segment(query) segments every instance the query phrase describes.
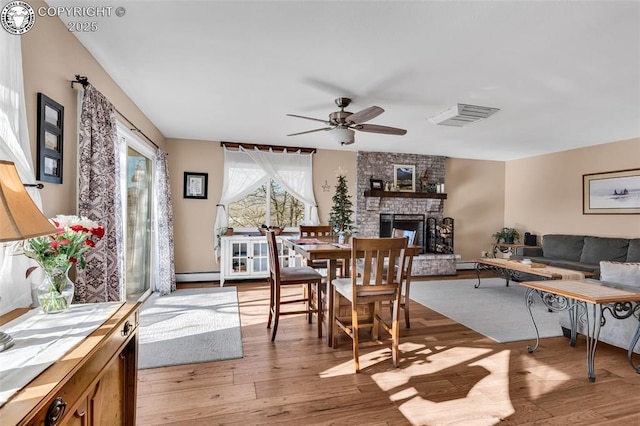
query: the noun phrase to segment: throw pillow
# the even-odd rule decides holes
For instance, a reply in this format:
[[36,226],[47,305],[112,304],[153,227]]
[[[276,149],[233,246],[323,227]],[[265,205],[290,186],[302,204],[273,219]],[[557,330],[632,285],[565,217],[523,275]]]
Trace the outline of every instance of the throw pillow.
[[640,263],[626,263],[618,262],[600,261],[600,280],[615,283],[640,287]]

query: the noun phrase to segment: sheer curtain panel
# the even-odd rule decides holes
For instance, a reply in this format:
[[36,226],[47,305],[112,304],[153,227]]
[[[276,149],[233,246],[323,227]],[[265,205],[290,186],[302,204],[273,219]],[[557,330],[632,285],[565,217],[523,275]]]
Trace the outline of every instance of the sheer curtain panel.
[[158,281],[156,289],[161,295],[166,295],[176,290],[175,270],[174,259],[174,244],[173,221],[172,203],[167,156],[168,155],[159,148],[156,152],[155,186],[157,195],[157,213],[158,244],[156,245],[158,272]]
[[263,151],[256,149],[249,151],[240,146],[237,152],[224,147],[224,171],[222,196],[218,204],[215,226],[216,258],[220,258],[220,253],[218,233],[228,225],[228,217],[226,208],[228,204],[243,198],[265,182],[267,177],[272,179],[282,186],[285,190],[305,203],[305,222],[318,225],[319,221],[317,206],[313,191],[312,154]]
[[[35,183],[35,178],[32,167],[32,161],[26,116],[21,49],[21,38],[4,31],[0,31],[0,52],[3,52],[3,59],[0,63],[0,159],[13,162],[23,183]],[[31,289],[32,282],[36,286],[42,278],[40,273],[31,274],[28,280],[25,276],[25,272],[29,267],[38,265],[35,261],[23,255],[17,255],[16,250],[17,243],[0,243],[0,315],[9,312],[14,309],[30,306],[32,302]],[[37,188],[26,188],[37,206],[41,208],[42,202]]]

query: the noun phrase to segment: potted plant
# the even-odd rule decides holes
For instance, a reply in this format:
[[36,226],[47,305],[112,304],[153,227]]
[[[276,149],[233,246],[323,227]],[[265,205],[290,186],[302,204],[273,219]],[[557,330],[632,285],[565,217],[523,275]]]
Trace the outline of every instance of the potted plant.
[[519,241],[520,235],[518,231],[514,228],[505,227],[491,236],[496,240],[496,244],[502,242],[508,244],[512,244]]

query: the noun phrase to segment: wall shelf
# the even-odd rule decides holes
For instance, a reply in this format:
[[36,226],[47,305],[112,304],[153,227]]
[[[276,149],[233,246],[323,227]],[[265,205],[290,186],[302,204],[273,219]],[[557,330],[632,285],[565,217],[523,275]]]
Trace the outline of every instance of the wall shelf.
[[447,194],[443,193],[414,192],[395,191],[373,190],[365,190],[364,195],[366,197],[373,197],[400,198],[418,198],[441,199],[447,199]]

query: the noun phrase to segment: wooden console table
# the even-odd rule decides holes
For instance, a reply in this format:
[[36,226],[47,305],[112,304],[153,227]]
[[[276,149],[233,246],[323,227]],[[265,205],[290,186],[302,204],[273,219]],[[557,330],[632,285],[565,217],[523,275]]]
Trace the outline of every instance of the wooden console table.
[[[138,322],[138,302],[124,304],[100,326],[86,338],[55,363],[45,370],[10,398],[0,409],[0,417],[2,425],[133,425],[136,421]],[[13,319],[15,315],[11,313],[0,317],[0,326]]]
[[576,345],[577,323],[579,317],[586,321],[587,363],[588,378],[591,382],[595,382],[595,356],[598,339],[604,313],[608,310],[614,318],[625,319],[633,315],[639,318],[638,328],[630,344],[628,351],[628,360],[632,367],[640,374],[640,368],[633,363],[633,350],[640,337],[640,291],[633,289],[628,289],[624,286],[616,287],[585,281],[562,280],[558,281],[543,281],[523,282],[519,284],[526,287],[525,301],[536,333],[536,341],[535,346],[527,346],[528,353],[533,353],[539,346],[539,333],[530,307],[535,304],[533,295],[538,294],[543,303],[551,310],[559,311],[568,310],[570,315],[571,329],[571,346]]

